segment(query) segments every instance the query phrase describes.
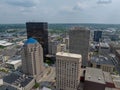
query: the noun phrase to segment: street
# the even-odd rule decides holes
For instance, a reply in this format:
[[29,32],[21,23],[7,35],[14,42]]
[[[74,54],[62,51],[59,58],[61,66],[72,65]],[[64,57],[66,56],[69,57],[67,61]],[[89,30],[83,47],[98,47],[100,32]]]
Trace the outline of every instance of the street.
[[44,75],[40,80],[39,83],[40,81],[40,87],[45,87],[43,86],[53,88],[52,83],[54,83],[55,75],[55,67],[51,67],[50,65],[49,69],[50,68]]

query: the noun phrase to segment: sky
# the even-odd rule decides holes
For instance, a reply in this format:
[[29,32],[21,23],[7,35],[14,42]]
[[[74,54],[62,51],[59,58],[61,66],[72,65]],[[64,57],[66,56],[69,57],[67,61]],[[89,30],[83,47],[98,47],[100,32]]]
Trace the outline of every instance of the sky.
[[120,0],[0,0],[0,24],[18,23],[35,22],[40,22],[57,23],[94,23],[113,24],[120,24]]

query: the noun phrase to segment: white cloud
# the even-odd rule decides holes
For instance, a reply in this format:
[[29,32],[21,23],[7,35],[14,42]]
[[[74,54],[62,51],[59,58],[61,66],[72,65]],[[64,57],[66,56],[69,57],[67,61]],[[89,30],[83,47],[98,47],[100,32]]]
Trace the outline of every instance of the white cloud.
[[75,10],[81,10],[85,9],[89,7],[86,3],[80,2],[79,2],[76,4],[77,5],[72,8]]
[[112,3],[112,0],[98,0],[97,4],[108,4]]
[[[63,0],[55,1],[57,0],[0,0],[0,19],[1,17],[0,23],[17,23],[15,22],[25,23],[25,21],[37,20],[40,21],[42,20],[55,23],[56,22],[76,22],[80,23],[84,22],[88,23],[92,22],[96,23],[94,22],[102,23],[100,22],[111,23],[120,22],[119,19],[120,19],[119,15],[120,15],[119,11],[120,5],[119,7],[120,0],[113,0],[112,3],[108,4],[102,4],[104,3],[98,4],[98,1],[100,0],[71,0],[67,1]],[[114,10],[114,14],[113,12]]]
[[36,5],[38,3],[39,3],[40,0],[2,0],[2,2],[7,3],[9,5],[23,7],[32,7]]

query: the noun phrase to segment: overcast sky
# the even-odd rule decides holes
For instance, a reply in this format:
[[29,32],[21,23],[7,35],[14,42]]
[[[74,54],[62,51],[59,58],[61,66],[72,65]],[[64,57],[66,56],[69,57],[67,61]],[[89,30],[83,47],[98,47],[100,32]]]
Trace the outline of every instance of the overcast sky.
[[120,0],[0,0],[0,23],[24,23],[30,21],[36,21],[34,22],[45,21],[51,23],[105,23],[120,24]]

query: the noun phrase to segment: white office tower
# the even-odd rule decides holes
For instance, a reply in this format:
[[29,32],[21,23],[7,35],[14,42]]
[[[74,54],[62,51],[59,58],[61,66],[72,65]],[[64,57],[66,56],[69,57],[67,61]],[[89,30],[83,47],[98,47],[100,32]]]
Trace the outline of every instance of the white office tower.
[[80,78],[81,62],[82,58],[80,54],[75,54],[62,52],[58,52],[56,55],[56,86],[57,90],[77,90],[78,87],[80,82]]

